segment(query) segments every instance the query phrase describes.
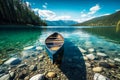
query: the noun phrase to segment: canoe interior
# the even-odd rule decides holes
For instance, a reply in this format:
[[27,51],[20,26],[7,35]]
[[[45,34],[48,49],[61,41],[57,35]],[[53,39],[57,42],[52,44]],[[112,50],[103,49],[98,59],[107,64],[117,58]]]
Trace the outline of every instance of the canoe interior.
[[53,33],[55,34],[50,35],[46,40],[45,42],[47,47],[52,51],[57,51],[60,47],[61,49],[61,45],[62,46],[64,42],[64,38],[59,34],[57,33]]

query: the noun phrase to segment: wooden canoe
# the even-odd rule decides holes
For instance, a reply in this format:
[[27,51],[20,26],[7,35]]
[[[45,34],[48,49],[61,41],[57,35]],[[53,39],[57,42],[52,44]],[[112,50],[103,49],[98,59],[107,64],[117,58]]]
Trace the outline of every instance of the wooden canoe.
[[60,34],[56,32],[52,34],[46,38],[45,43],[46,50],[50,59],[51,59],[52,63],[54,63],[61,59],[63,54],[64,46],[64,39],[61,34]]

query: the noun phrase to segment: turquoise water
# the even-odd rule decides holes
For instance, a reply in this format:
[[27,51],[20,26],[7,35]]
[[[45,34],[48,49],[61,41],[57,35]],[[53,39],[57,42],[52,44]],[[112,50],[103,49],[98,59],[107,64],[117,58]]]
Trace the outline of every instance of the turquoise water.
[[68,40],[73,43],[76,47],[80,47],[86,50],[93,48],[97,51],[105,52],[108,56],[109,54],[111,58],[113,58],[118,57],[119,59],[120,53],[120,32],[115,30],[117,29],[114,27],[95,27],[87,26],[89,27],[83,26],[78,26],[80,27],[72,26],[61,26],[63,27],[55,26],[49,26],[46,28],[42,27],[40,30],[40,28],[36,29],[17,29],[1,29],[0,32],[0,59],[12,57],[10,56],[19,56],[24,47],[31,46],[36,46],[40,45],[42,46],[44,45],[44,41],[46,38],[48,36],[54,32],[58,32],[64,36],[65,40]]

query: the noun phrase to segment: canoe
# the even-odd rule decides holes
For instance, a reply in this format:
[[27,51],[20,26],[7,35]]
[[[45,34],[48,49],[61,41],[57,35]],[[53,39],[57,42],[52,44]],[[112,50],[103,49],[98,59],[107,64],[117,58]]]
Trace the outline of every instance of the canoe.
[[55,61],[57,63],[59,63],[63,55],[64,47],[64,39],[62,35],[56,32],[52,34],[46,38],[45,43],[45,47],[49,57],[54,65]]

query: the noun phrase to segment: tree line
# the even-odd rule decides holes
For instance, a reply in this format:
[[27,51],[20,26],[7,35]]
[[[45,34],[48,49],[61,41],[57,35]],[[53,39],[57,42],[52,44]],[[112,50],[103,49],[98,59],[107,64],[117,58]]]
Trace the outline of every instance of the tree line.
[[31,10],[30,6],[28,6],[26,2],[23,2],[23,0],[0,0],[0,24],[25,24],[40,25],[46,25],[46,24],[39,16],[34,13],[35,12]]

